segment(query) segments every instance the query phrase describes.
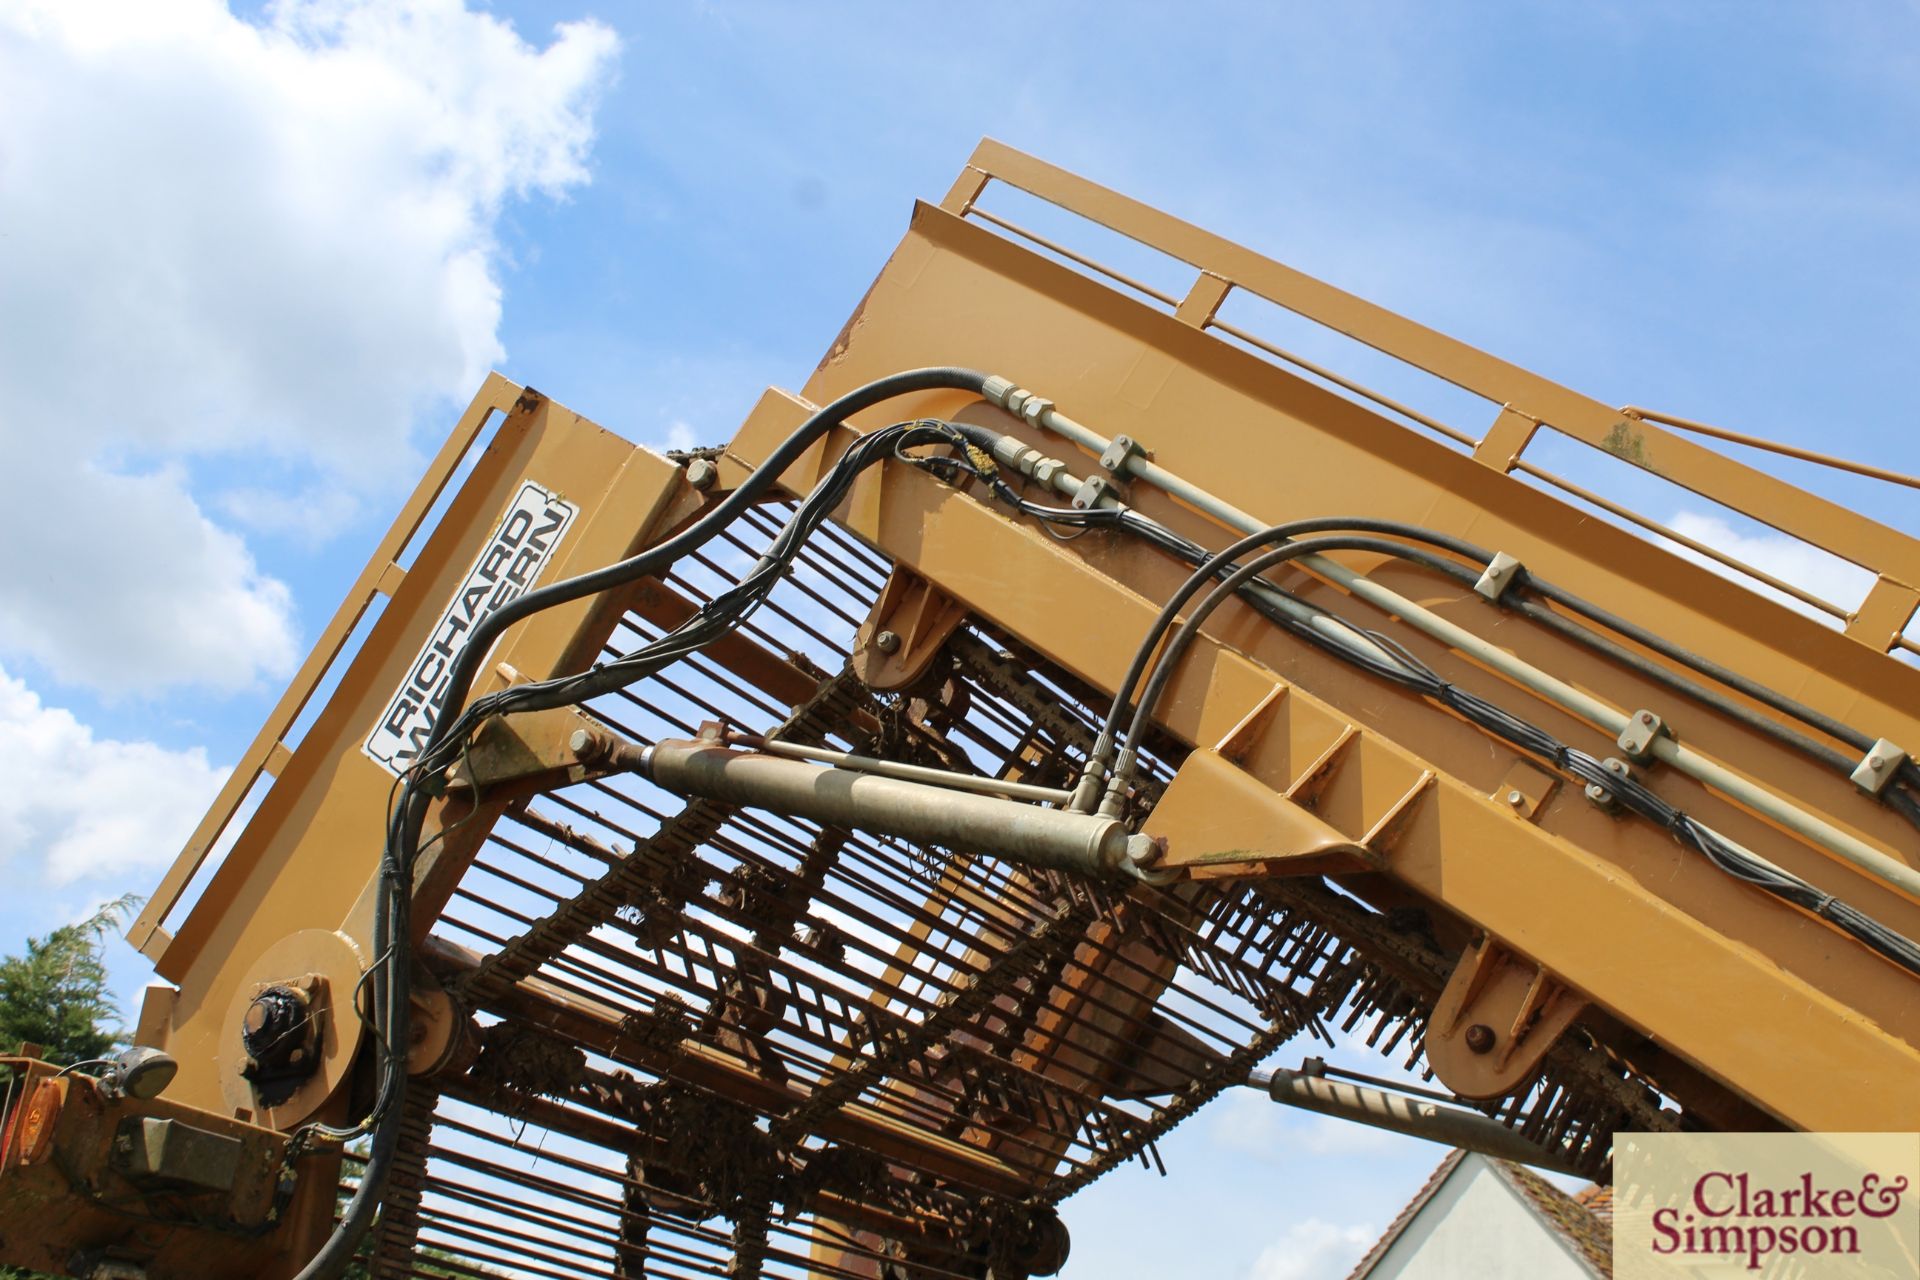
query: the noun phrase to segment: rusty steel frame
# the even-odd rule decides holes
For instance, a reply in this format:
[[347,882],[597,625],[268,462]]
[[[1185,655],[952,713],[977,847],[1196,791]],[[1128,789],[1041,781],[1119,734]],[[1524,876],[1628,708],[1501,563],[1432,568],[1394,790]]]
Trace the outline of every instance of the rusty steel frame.
[[[888,889],[898,942],[858,1010],[810,986],[792,932],[812,895],[905,875],[859,833],[778,829],[743,811],[697,801],[615,848],[622,806],[653,811],[600,779],[537,811],[510,786],[442,805],[420,888],[419,945],[461,1009],[537,1028],[609,1064],[521,1111],[583,1142],[616,1145],[642,1121],[629,1067],[767,1117],[782,1138],[814,1135],[881,1154],[926,1203],[832,1191],[833,1219],[913,1233],[970,1220],[954,1188],[1001,1212],[1053,1201],[1125,1159],[1322,1017],[1411,1053],[1465,1033],[1448,973],[1504,974],[1498,1059],[1535,1081],[1507,1100],[1501,1117],[1592,1162],[1609,1125],[1666,1123],[1658,1093],[1704,1124],[1920,1129],[1920,1106],[1903,1087],[1920,1065],[1913,979],[1822,922],[1729,880],[1661,834],[1588,805],[1577,787],[1462,721],[1227,606],[1211,617],[1157,712],[1150,772],[1137,803],[1187,882],[1130,896],[957,858]],[[800,395],[769,390],[696,486],[684,470],[495,375],[487,381],[132,932],[168,985],[150,990],[137,1038],[182,1060],[171,1101],[231,1116],[228,1010],[301,930],[340,936],[365,961],[391,777],[359,750],[442,607],[526,478],[581,509],[545,580],[598,567],[662,540],[712,508],[819,403],[902,368],[965,364],[1015,379],[1188,481],[1272,521],[1330,515],[1402,518],[1518,556],[1604,608],[1887,740],[1920,743],[1920,672],[1885,656],[1920,601],[1920,542],[996,142],[983,142],[941,205],[927,204]],[[701,659],[702,678],[800,740],[953,751],[926,723],[899,737],[931,663],[988,693],[993,735],[959,711],[953,741],[972,735],[1009,779],[1085,758],[1089,708],[1109,696],[1183,566],[1114,534],[1062,541],[920,470],[889,463],[863,474],[835,517],[869,608],[836,674],[748,627]],[[1877,584],[1843,633],[1593,518],[1514,475],[1537,470],[1521,455],[1542,430],[1559,431],[1872,570]],[[1771,738],[1461,591],[1448,581],[1373,554],[1353,568],[1618,706],[1658,706],[1692,747],[1907,864],[1919,862],[1911,828]],[[701,602],[689,580],[670,574],[540,615],[506,635],[475,692],[582,669],[609,652],[615,635],[682,622]],[[1265,299],[1487,399],[1494,423],[1476,438],[1217,318],[1236,289]],[[1909,936],[1920,935],[1920,904],[1684,777],[1655,772],[1648,783],[1674,804]],[[1197,273],[1181,299],[1105,267],[980,205],[1003,182],[1187,263]],[[1504,703],[1571,743],[1606,746],[1593,728],[1328,585],[1298,573],[1283,581],[1307,601],[1393,634],[1448,679]],[[805,494],[861,431],[915,416],[948,417],[999,428],[1091,472],[1072,445],[958,392],[922,393],[858,418],[820,441],[780,479],[784,497]],[[405,1220],[391,1223],[379,1260],[390,1267],[446,1209],[431,1105],[412,1119]],[[1197,1050],[1155,1025],[1155,1005],[1194,974],[1259,1014]],[[709,915],[648,958],[602,936],[644,899]],[[1125,494],[1139,510],[1208,547],[1233,540],[1200,513],[1141,484]],[[782,1059],[754,992],[783,981],[814,1060]],[[183,917],[184,897],[263,775],[274,780]],[[490,1105],[465,1058],[430,1084],[441,1105]],[[676,983],[710,997],[701,1039],[674,1038]],[[771,883],[801,895],[779,931],[746,907]],[[920,620],[892,658],[871,646],[890,610]],[[625,1275],[648,1211],[626,1202],[615,1246]],[[675,722],[646,692],[607,704],[661,727]],[[713,558],[752,550],[772,513],[755,513]],[[756,1269],[769,1239],[737,1226],[735,1260]],[[1129,1100],[1168,1071],[1186,1084],[1163,1104]],[[297,745],[286,741],[317,689],[339,681]],[[521,907],[488,907],[479,877],[522,894]],[[500,421],[469,477],[446,493],[489,422]],[[1390,911],[1422,921],[1417,940],[1376,923]],[[501,857],[503,831],[550,844]],[[1057,1115],[1053,1127],[1012,1119],[1022,1105]],[[351,639],[378,596],[386,603],[356,650]],[[348,1118],[350,1089],[318,1114]]]

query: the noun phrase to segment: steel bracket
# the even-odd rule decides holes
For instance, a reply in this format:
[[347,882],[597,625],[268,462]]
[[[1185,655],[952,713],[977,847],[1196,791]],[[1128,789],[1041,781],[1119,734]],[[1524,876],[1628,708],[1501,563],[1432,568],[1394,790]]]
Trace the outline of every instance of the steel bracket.
[[612,737],[602,725],[573,707],[494,715],[482,723],[470,746],[447,772],[446,791],[477,793],[474,799],[498,799],[497,791],[511,787],[514,796],[548,790],[606,775],[617,770],[597,750]]
[[1491,939],[1486,937],[1463,954],[1436,1003],[1425,1042],[1428,1063],[1448,1089],[1465,1099],[1486,1100],[1511,1095],[1530,1079],[1556,1040],[1587,1007],[1587,1001],[1549,972]]
[[1116,488],[1108,475],[1090,475],[1081,484],[1078,490],[1071,499],[1071,507],[1081,510],[1089,510],[1098,507],[1105,498],[1118,496]]
[[1099,459],[1099,466],[1109,474],[1120,475],[1126,472],[1130,460],[1135,457],[1148,458],[1150,454],[1136,440],[1124,434],[1113,437]]
[[869,616],[856,634],[851,664],[855,673],[869,688],[894,691],[912,685],[924,675],[968,613],[966,608],[908,569],[895,566]]
[[1617,745],[1631,762],[1644,763],[1650,760],[1655,740],[1663,735],[1670,738],[1674,736],[1662,718],[1649,710],[1642,709],[1634,712],[1617,740]]
[[[1588,783],[1584,789],[1586,798],[1602,809],[1611,812],[1616,811],[1619,806],[1618,798],[1614,791],[1595,783]],[[1611,773],[1624,780],[1632,777],[1632,767],[1625,761],[1615,758],[1608,758],[1603,763],[1605,768]]]
[[1869,794],[1878,795],[1907,759],[1907,752],[1886,738],[1880,738],[1865,755],[1850,776],[1854,784]]
[[1488,600],[1498,602],[1525,566],[1519,559],[1505,552],[1498,552],[1475,584],[1474,590]]

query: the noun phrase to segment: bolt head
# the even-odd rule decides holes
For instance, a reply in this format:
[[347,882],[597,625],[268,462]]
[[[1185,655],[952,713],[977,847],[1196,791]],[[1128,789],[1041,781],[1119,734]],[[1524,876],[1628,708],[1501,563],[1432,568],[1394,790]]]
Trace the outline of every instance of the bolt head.
[[1526,798],[1522,792],[1516,789],[1508,792],[1506,798],[1508,804],[1517,807],[1523,805]]
[[1484,1024],[1472,1024],[1467,1030],[1464,1037],[1466,1046],[1473,1054],[1484,1054],[1491,1051],[1496,1041],[1496,1036],[1492,1028]]
[[706,491],[712,487],[718,476],[718,468],[711,460],[702,458],[691,460],[686,469],[686,479],[690,486],[699,491]]
[[1642,724],[1651,727],[1654,723],[1654,716],[1649,712],[1641,712],[1639,718]]
[[1874,757],[1869,760],[1869,768],[1873,771],[1877,772],[1884,771],[1888,765],[1888,761],[1882,757]]
[[1149,840],[1141,840],[1137,848],[1131,850],[1133,865],[1145,868],[1153,867],[1162,861],[1167,852],[1168,842],[1164,837],[1156,837]]
[[893,630],[880,630],[874,638],[874,647],[884,654],[893,654],[899,650],[901,643],[900,637]]

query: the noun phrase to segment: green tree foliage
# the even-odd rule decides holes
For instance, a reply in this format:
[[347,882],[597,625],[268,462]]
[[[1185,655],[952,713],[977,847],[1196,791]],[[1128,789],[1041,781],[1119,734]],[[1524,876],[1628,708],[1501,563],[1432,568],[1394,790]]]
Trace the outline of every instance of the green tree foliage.
[[62,1065],[99,1058],[124,1042],[118,1011],[110,995],[103,951],[104,940],[141,901],[136,895],[128,895],[103,906],[88,919],[27,940],[25,953],[0,959],[0,1051],[15,1052],[22,1042],[40,1045],[44,1059]]
[[[86,920],[58,928],[41,937],[28,939],[24,954],[0,958],[0,1052],[14,1053],[22,1042],[40,1045],[44,1060],[65,1065],[102,1058],[124,1044],[127,1036],[119,1025],[120,1014],[109,993],[102,945],[142,899],[130,894],[104,906]],[[454,1278],[496,1274],[492,1270],[461,1262],[455,1254],[424,1247],[419,1252],[419,1274]],[[0,1280],[55,1280],[37,1273],[0,1264]],[[357,1261],[349,1267],[345,1280],[368,1280],[367,1265]],[[342,1190],[342,1202],[352,1189],[350,1184]]]
[[[27,939],[25,954],[0,958],[0,1052],[16,1053],[23,1042],[39,1045],[43,1059],[65,1065],[101,1057],[125,1041],[118,1024],[119,1014],[109,993],[103,950],[104,940],[142,900],[136,895],[127,895],[100,908],[89,919],[60,927],[37,939]],[[53,1280],[38,1274],[0,1264],[0,1280]],[[0,1067],[0,1085],[11,1073]]]
[[[118,1012],[110,995],[103,953],[104,940],[141,901],[129,894],[100,908],[88,919],[27,940],[24,954],[0,958],[0,1052],[15,1053],[23,1042],[39,1045],[45,1060],[65,1065],[102,1057],[124,1042]],[[0,1280],[49,1280],[53,1277],[0,1265]]]

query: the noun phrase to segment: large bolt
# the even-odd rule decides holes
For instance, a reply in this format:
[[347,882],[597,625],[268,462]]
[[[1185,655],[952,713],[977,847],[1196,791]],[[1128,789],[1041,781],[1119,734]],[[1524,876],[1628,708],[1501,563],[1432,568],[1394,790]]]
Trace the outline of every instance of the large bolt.
[[1484,1024],[1472,1024],[1465,1032],[1465,1042],[1467,1047],[1473,1054],[1486,1054],[1494,1047],[1496,1037],[1492,1028]]
[[1152,837],[1136,836],[1128,840],[1128,853],[1131,861],[1136,867],[1149,868],[1161,863],[1167,853],[1168,843],[1164,837]]
[[874,636],[874,647],[883,654],[894,654],[900,647],[900,637],[893,630],[881,630]]
[[1511,790],[1507,793],[1506,800],[1509,805],[1517,808],[1521,806],[1525,803],[1526,798],[1522,792],[1516,789]]
[[718,478],[718,468],[712,461],[704,458],[695,458],[686,467],[686,479],[689,485],[696,490],[704,492],[712,487]]
[[607,753],[609,744],[603,735],[584,728],[574,730],[569,739],[569,748],[577,759],[583,762],[591,762],[597,760]]

